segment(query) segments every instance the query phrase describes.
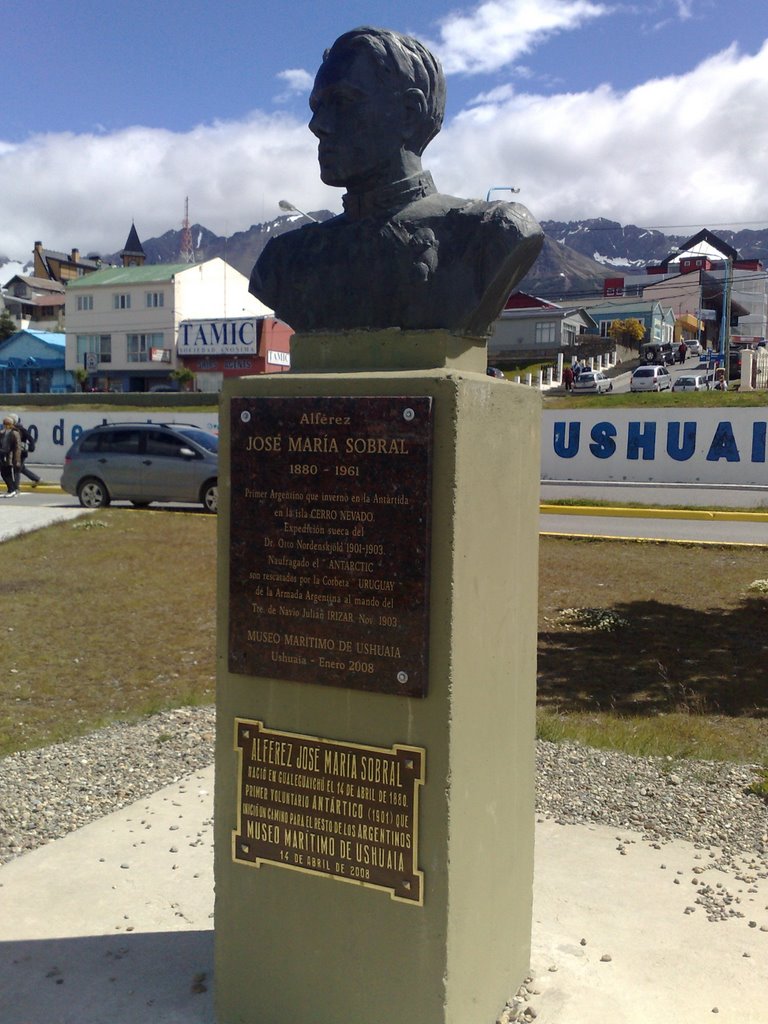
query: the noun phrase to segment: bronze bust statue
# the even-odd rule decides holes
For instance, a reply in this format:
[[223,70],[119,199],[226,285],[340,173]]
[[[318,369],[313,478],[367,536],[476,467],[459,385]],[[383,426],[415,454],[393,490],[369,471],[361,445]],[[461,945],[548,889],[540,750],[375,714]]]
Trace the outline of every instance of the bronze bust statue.
[[438,60],[417,40],[387,30],[365,27],[343,34],[326,52],[310,97],[310,129],[317,138],[321,181],[345,189],[343,214],[322,223],[313,223],[270,240],[251,274],[250,290],[298,333],[362,329],[445,330],[469,337],[484,337],[513,289],[535,261],[544,239],[539,225],[522,204],[462,199],[437,193],[430,173],[422,168],[421,154],[442,125],[445,101],[445,79]]

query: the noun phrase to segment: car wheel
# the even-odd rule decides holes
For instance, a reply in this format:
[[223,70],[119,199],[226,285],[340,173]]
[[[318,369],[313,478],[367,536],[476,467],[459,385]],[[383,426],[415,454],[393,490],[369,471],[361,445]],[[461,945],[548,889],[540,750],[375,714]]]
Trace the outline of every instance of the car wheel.
[[107,489],[103,482],[96,478],[85,478],[78,486],[77,494],[81,505],[86,508],[96,509],[108,506],[111,502],[111,498]]
[[217,481],[213,480],[205,484],[201,493],[201,502],[205,511],[209,513],[217,513],[218,507],[218,492]]

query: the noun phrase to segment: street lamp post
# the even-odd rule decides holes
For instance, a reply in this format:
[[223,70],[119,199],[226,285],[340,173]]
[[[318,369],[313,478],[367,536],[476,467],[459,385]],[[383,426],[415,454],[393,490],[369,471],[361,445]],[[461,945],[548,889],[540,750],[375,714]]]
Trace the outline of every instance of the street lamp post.
[[315,223],[319,223],[318,219],[301,210],[292,203],[282,198],[278,203],[279,208],[285,212],[295,212],[300,214],[309,220]]
[[514,194],[520,193],[520,188],[511,186],[494,186],[489,189],[486,197],[486,201],[490,201],[490,197],[493,192],[498,191],[509,191]]

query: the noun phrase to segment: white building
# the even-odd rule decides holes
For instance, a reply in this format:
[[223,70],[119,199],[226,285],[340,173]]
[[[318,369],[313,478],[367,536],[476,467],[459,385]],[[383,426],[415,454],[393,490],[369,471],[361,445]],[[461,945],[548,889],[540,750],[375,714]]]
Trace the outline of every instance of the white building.
[[69,282],[66,293],[66,370],[73,371],[84,366],[90,373],[89,386],[98,390],[143,391],[169,383],[169,372],[177,367],[176,344],[179,325],[184,320],[272,316],[272,311],[248,292],[248,278],[218,257],[198,264],[182,263],[110,267]]

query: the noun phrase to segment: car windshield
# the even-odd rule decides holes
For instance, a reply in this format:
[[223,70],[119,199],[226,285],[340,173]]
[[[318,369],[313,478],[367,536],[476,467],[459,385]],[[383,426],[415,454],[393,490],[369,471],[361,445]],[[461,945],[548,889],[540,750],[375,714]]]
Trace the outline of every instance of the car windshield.
[[680,385],[695,385],[697,379],[693,377],[679,377],[676,382]]
[[178,429],[178,432],[192,440],[200,446],[213,453],[218,453],[218,436],[199,429],[191,428]]
[[653,376],[654,372],[654,368],[638,368],[634,374],[637,377],[644,377]]

